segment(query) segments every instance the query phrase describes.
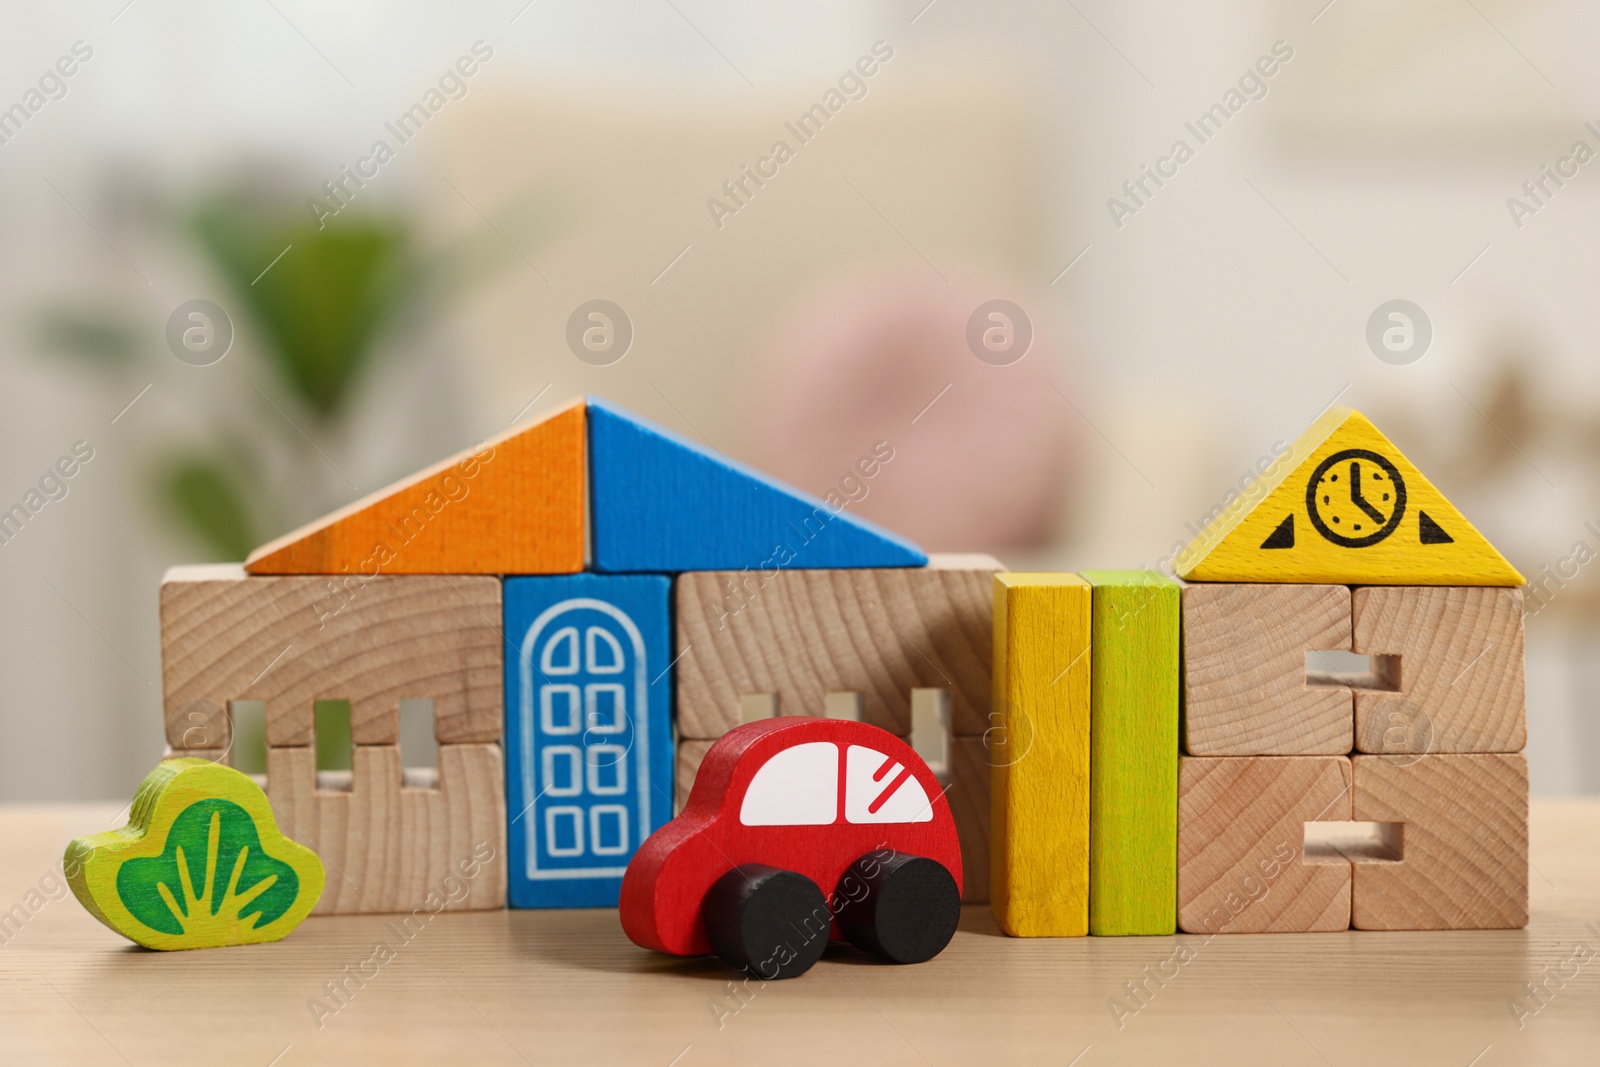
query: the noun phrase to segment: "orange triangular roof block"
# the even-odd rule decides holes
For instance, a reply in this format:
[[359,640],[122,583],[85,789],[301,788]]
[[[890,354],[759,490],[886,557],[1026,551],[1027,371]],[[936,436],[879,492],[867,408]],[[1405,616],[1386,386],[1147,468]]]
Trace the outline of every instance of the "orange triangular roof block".
[[1178,576],[1194,582],[1285,582],[1363,585],[1444,585],[1521,586],[1525,579],[1364,415],[1347,407],[1328,408],[1246,494],[1231,493],[1226,505],[1175,560]]
[[581,398],[372,494],[255,550],[244,564],[248,573],[262,575],[353,574],[559,574],[581,572],[584,563],[585,469],[585,405]]

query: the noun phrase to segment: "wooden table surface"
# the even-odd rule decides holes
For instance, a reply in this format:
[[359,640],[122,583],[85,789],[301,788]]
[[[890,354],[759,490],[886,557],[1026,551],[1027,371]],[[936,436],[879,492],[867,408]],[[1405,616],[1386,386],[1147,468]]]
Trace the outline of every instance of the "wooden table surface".
[[[1532,811],[1532,922],[1520,931],[1014,940],[998,934],[986,908],[967,908],[952,946],[928,965],[884,966],[837,945],[801,979],[736,990],[731,972],[712,962],[669,959],[632,947],[611,910],[492,912],[438,916],[404,942],[384,917],[311,918],[283,943],[167,954],[136,949],[91,919],[60,881],[61,852],[71,836],[104,828],[118,815],[112,806],[0,808],[0,913],[0,1007],[0,1064],[442,1064],[845,1065],[936,1064],[1407,1065],[1600,1064],[1600,801],[1534,803]],[[334,1012],[324,986],[363,969],[371,975]],[[1136,1012],[1124,984],[1177,967]],[[1546,979],[1543,1007],[1529,997],[1525,983]],[[380,941],[394,950],[388,963],[369,964]],[[1188,963],[1171,963],[1180,944],[1189,946]],[[1116,997],[1126,1006],[1119,1024],[1109,1005]]]

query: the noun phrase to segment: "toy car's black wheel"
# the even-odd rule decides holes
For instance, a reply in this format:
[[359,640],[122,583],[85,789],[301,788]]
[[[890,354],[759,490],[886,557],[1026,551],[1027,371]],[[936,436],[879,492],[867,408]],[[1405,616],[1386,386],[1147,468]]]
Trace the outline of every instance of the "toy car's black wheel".
[[943,865],[933,860],[891,850],[878,850],[859,858],[842,876],[834,899],[839,906],[840,929],[853,945],[897,963],[920,963],[932,958],[948,946],[960,919],[960,893],[953,876]]
[[755,977],[768,980],[795,977],[807,971],[821,956],[830,938],[832,916],[823,893],[813,881],[799,873],[759,864],[744,864],[727,871],[709,890],[701,908],[704,925],[715,954],[723,961]]

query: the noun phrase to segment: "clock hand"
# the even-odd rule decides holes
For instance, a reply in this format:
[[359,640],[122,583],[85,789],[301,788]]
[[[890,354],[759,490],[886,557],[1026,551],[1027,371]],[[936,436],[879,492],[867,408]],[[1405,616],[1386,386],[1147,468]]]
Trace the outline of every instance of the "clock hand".
[[1385,519],[1383,513],[1366,501],[1361,489],[1360,474],[1360,465],[1358,461],[1352,461],[1350,465],[1350,493],[1352,502],[1364,511],[1375,522],[1382,523]]

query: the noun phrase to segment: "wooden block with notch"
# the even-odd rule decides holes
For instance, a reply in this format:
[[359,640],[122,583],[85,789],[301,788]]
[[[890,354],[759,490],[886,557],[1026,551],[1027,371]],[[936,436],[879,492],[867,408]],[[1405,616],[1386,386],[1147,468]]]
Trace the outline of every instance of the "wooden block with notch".
[[355,745],[350,775],[317,775],[312,747],[269,747],[267,793],[285,834],[317,852],[327,868],[327,885],[314,914],[358,914],[484,910],[505,907],[507,878],[505,784],[502,752],[498,744],[441,744],[435,788],[406,787],[398,745]]
[[462,575],[572,573],[584,568],[586,405],[577,399],[353,503],[252,552],[244,567],[250,574],[365,576],[408,574]]
[[1083,571],[1080,576],[1092,586],[1090,859],[1089,930],[1094,935],[1165,935],[1175,930],[1177,830],[1176,822],[1179,701],[1180,586],[1157,571]]
[[956,735],[980,735],[990,727],[992,578],[1003,567],[991,557],[979,555],[933,556],[926,568],[690,572],[676,579],[676,643],[687,650],[677,665],[676,715],[681,737],[714,740],[742,721],[742,695],[775,694],[777,715],[823,714],[829,692],[859,692],[863,720],[903,737],[910,732],[912,689],[941,687],[950,693],[952,727]]
[[958,736],[950,740],[949,787],[945,794],[959,837],[965,875],[962,896],[962,904],[985,904],[990,902],[990,831],[991,815],[990,756],[984,737]]
[[1351,646],[1350,589],[1337,585],[1203,583],[1188,585],[1182,590],[1184,730],[1185,752],[1199,756],[1348,754],[1353,746],[1353,706],[1350,688],[1307,671],[1307,652],[1322,650],[1348,650]]
[[1356,748],[1363,753],[1434,753],[1521,752],[1526,742],[1523,590],[1510,587],[1358,587],[1352,594],[1353,649],[1372,656],[1379,690],[1357,688],[1355,692]]
[[1189,933],[1311,932],[1347,930],[1351,919],[1351,866],[1347,861],[1307,862],[1304,849],[1307,822],[1348,821],[1351,817],[1351,760],[1344,756],[1255,756],[1226,758],[1183,757],[1179,769],[1177,916],[1179,929]]
[[311,745],[316,700],[349,700],[353,740],[358,745],[398,744],[400,698],[432,698],[436,735],[441,744],[498,742],[503,726],[500,579],[481,576],[382,576],[372,579],[248,576],[236,565],[172,567],[163,579],[159,596],[166,739],[172,750],[228,748],[232,738],[227,706],[233,700],[262,700],[265,706],[267,744],[274,747]]
[[1501,929],[1526,927],[1528,920],[1528,762],[1521,753],[1435,754],[1421,756],[1362,755],[1354,758],[1354,819],[1384,823],[1401,823],[1399,862],[1354,863],[1353,926],[1370,930]]
[[990,907],[1001,929],[1012,936],[1041,937],[1083,936],[1088,933],[1089,883],[1091,586],[1075,574],[1005,573],[994,575],[994,728],[991,733]]

